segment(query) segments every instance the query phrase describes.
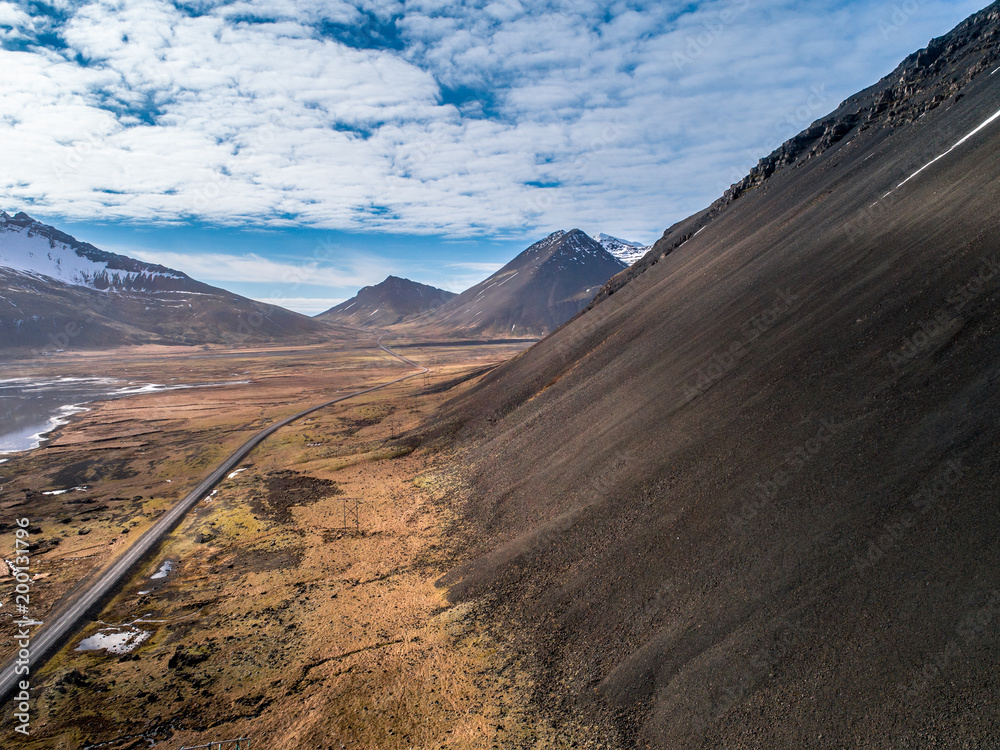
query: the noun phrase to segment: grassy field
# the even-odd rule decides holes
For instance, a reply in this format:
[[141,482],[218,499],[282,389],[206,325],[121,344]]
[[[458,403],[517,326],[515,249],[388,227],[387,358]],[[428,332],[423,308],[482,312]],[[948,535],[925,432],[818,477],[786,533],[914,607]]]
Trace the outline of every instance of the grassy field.
[[[476,604],[451,607],[435,581],[457,558],[448,533],[459,496],[440,469],[448,457],[405,438],[444,402],[475,381],[462,379],[514,354],[519,346],[408,346],[402,353],[433,368],[433,372],[324,410],[275,434],[193,511],[106,608],[34,677],[32,735],[16,744],[26,748],[172,748],[249,735],[257,746],[273,748],[498,748],[529,741],[534,732],[517,698],[531,688],[476,622]],[[89,373],[155,382],[251,381],[243,384],[156,393],[96,404],[40,449],[22,454],[0,467],[0,543],[13,547],[13,519],[27,516],[34,527],[32,615],[43,620],[65,595],[100,570],[249,434],[270,422],[341,393],[400,377],[406,366],[374,348],[309,347],[250,351],[145,349],[103,354],[74,354],[45,362],[44,375]],[[143,639],[132,651],[77,650],[83,639],[99,634]],[[13,579],[0,580],[0,602],[11,600]],[[41,492],[86,485],[88,490],[48,496]],[[12,734],[13,719],[7,707],[0,731]],[[12,627],[3,617],[4,643],[10,652]]]

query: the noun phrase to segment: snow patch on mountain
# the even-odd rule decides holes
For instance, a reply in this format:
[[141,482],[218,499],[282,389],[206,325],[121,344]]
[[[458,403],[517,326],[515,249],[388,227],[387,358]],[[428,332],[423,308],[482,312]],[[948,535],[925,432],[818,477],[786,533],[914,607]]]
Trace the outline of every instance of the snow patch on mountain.
[[646,246],[601,233],[599,233],[594,238],[597,242],[603,246],[606,251],[628,265],[631,265],[644,256],[652,246]]
[[89,245],[76,247],[52,236],[51,228],[32,220],[22,213],[14,217],[0,211],[0,266],[25,274],[55,280],[69,285],[86,287],[97,290],[144,288],[155,279],[187,280],[187,276],[161,267],[155,267],[126,258],[136,270],[110,267],[108,260],[117,257],[94,249],[88,253]]

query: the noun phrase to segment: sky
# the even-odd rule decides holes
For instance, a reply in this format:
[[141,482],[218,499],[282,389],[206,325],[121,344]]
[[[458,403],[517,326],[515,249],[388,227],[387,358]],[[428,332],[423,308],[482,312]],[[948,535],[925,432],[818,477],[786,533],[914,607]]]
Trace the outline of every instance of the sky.
[[392,273],[459,292],[485,277],[530,244],[557,229],[581,228],[651,245],[671,223],[705,207],[770,151],[987,3],[958,0],[724,0],[655,2],[528,0],[100,0],[0,1],[0,210],[25,212],[105,249],[177,268],[200,280],[313,315]]

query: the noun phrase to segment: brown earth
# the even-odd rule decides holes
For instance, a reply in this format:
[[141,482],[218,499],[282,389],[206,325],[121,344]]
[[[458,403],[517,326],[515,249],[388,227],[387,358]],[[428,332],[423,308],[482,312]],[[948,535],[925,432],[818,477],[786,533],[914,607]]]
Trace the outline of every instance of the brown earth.
[[[449,605],[435,582],[458,558],[449,531],[459,497],[438,469],[448,456],[399,436],[420,426],[442,401],[473,382],[465,377],[509,357],[518,346],[408,347],[406,355],[431,365],[434,372],[319,412],[273,436],[212,496],[199,504],[112,602],[33,678],[35,715],[26,748],[172,748],[243,735],[271,748],[506,747],[540,731],[522,707],[531,688],[511,661],[477,625],[478,604]],[[73,586],[105,564],[165,508],[182,495],[250,430],[334,393],[397,377],[403,365],[376,350],[313,347],[287,351],[187,353],[156,351],[74,356],[66,371],[86,361],[89,371],[174,374],[201,382],[250,369],[253,384],[162,393],[102,403],[64,428],[50,445],[3,464],[2,523],[29,515],[39,547],[32,558],[34,612],[39,619]],[[74,651],[84,637],[132,624],[149,635],[132,652]],[[46,497],[36,491],[82,480],[91,484],[89,491]],[[149,578],[166,560],[175,566],[164,579]],[[0,582],[0,600],[9,600],[12,581]],[[8,706],[1,725],[13,726]]]

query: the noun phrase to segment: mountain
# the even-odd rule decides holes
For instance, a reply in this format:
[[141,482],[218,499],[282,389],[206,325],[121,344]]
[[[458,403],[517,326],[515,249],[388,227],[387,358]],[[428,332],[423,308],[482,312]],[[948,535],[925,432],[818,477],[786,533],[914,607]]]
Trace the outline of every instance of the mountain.
[[996,498],[1000,446],[1000,3],[995,3],[905,60],[896,70],[781,146],[709,208],[671,227],[642,260],[608,284],[588,310],[457,397],[426,440],[455,441],[457,510],[464,560],[441,581],[453,601],[477,602],[481,620],[530,669],[539,726],[557,727],[570,740],[613,748],[788,748],[993,747],[998,742],[1000,678],[1000,519]]
[[594,239],[609,253],[627,265],[631,265],[644,256],[651,248],[651,246],[646,246],[601,233],[598,233]]
[[396,323],[408,316],[434,309],[456,296],[455,293],[390,275],[379,284],[362,288],[354,297],[316,316],[320,320],[363,326],[384,326]]
[[472,335],[539,336],[554,330],[586,306],[608,279],[625,268],[625,264],[612,256],[599,244],[578,228],[567,232],[561,230],[530,246],[493,275],[433,311],[410,319],[404,325],[424,332],[453,333]]
[[100,348],[121,345],[155,343],[163,344],[242,343],[289,338],[322,340],[335,331],[327,325],[279,307],[257,302],[195,280],[179,271],[101,250],[20,213],[13,216],[0,211],[0,348],[30,349]]
[[68,285],[103,291],[108,290],[146,292],[169,291],[209,292],[212,288],[171,269],[103,251],[87,243],[82,242],[52,227],[39,223],[23,212],[12,217],[5,212],[0,212],[0,267],[30,276],[46,278]]

